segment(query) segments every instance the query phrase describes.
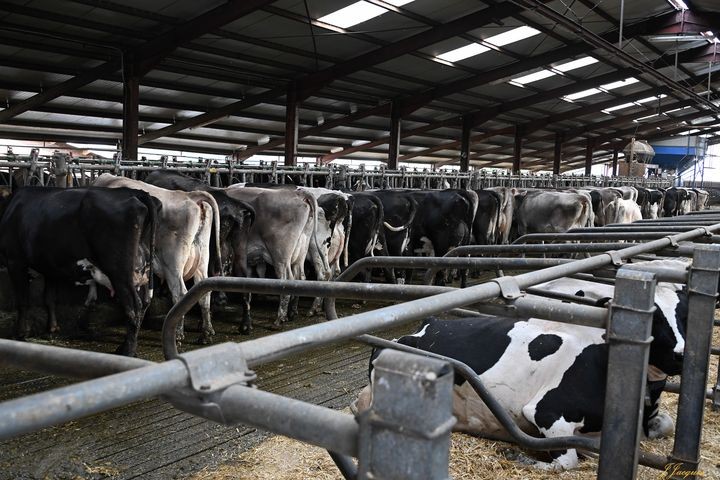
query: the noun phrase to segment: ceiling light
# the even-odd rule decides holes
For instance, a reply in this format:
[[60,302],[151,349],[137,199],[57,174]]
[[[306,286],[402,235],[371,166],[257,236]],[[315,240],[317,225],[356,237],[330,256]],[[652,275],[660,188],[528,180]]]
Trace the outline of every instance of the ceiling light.
[[369,143],[369,141],[367,140],[355,140],[350,144],[354,147],[355,147],[363,145]]
[[684,110],[688,108],[691,108],[691,106],[687,106],[679,108],[669,110],[663,113],[667,114],[679,111]]
[[[483,42],[499,47],[504,46],[530,37],[542,33],[532,27],[522,26],[487,38]],[[478,43],[473,43],[444,53],[435,57],[439,59],[451,62],[455,62],[489,51],[490,48]]]
[[342,151],[343,149],[343,147],[334,147],[330,149],[331,154],[332,153],[338,153]]
[[270,137],[266,135],[265,136],[259,137],[257,141],[258,145],[264,145],[270,142]]
[[[359,1],[346,7],[319,18],[317,20],[342,28],[347,28],[358,24],[386,13],[387,9],[365,1]],[[401,6],[414,0],[387,0],[387,2],[395,6]]]
[[700,129],[692,129],[682,132],[678,133],[678,135],[691,135],[695,133],[700,132]]

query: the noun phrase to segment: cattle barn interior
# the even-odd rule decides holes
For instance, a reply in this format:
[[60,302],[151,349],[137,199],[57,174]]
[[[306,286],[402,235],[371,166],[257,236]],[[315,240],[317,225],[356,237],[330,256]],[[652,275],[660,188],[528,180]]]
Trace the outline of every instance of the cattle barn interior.
[[715,145],[720,143],[720,2],[712,0],[156,0],[0,0],[0,342],[0,479],[429,478],[585,479],[720,478],[720,320],[715,309],[720,283],[720,178],[714,180]]

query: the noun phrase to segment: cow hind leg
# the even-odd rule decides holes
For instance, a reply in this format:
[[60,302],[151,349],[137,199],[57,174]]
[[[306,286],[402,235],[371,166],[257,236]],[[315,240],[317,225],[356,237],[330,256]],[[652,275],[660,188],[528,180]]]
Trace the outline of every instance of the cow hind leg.
[[250,315],[250,311],[251,293],[243,293],[242,296],[242,318],[239,330],[242,335],[249,335],[252,330],[252,320]]
[[30,336],[31,330],[28,320],[29,288],[29,284],[30,280],[27,266],[9,262],[8,267],[8,271],[13,288],[17,307],[17,316],[15,328],[15,335],[17,339],[23,340]]
[[[166,280],[167,285],[170,291],[173,302],[173,304],[177,304],[183,296],[187,293],[187,289],[182,279],[183,278],[173,276],[169,276]],[[176,341],[181,342],[184,338],[184,315],[179,320],[176,329]]]
[[[201,335],[196,342],[199,344],[208,344],[212,343],[212,338],[215,334],[211,319],[211,294],[209,293],[203,295],[198,302],[201,312],[201,322],[200,327]],[[194,274],[193,280],[196,284],[208,277],[201,272]]]
[[136,357],[138,337],[145,311],[147,306],[141,299],[135,289],[123,285],[116,289],[116,298],[122,307],[125,314],[127,323],[126,334],[124,341],[115,351],[116,354],[134,357]]
[[57,285],[53,282],[46,279],[45,281],[44,298],[45,308],[46,306],[48,324],[47,325],[49,334],[53,334],[60,331],[57,320],[56,307]]

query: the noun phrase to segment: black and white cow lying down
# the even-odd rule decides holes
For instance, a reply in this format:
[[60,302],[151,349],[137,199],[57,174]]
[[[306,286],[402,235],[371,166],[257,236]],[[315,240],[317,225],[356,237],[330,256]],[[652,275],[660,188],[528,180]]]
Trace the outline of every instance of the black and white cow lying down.
[[[520,320],[502,317],[480,316],[450,320],[431,318],[425,321],[417,333],[399,338],[399,343],[454,358],[467,364],[477,373],[484,384],[524,431],[534,436],[553,437],[599,432],[602,426],[607,370],[608,346],[605,342],[603,329],[565,324],[537,319]],[[681,374],[685,327],[687,316],[687,295],[673,284],[659,283],[656,290],[656,310],[653,320],[647,388],[652,407],[644,409],[643,428],[648,439],[669,435],[673,430],[673,423],[669,416],[658,412],[659,400],[667,375]],[[457,418],[456,430],[496,438],[512,440],[468,383],[457,376],[454,392],[453,413]],[[561,279],[542,285],[546,289],[595,299],[602,305],[613,296],[613,286],[571,279]],[[573,449],[553,453],[553,462],[535,462],[536,467],[551,470],[571,469],[578,465],[577,451]],[[365,387],[354,406],[360,411],[367,409],[371,400],[370,387]]]

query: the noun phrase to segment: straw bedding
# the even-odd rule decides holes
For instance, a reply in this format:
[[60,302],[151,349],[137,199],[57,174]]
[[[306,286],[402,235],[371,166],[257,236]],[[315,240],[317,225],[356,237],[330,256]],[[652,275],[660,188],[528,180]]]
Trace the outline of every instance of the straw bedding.
[[[326,480],[342,478],[325,451],[281,436],[273,436],[253,449],[240,454],[213,470],[204,470],[194,475],[192,480],[305,480],[309,479]],[[497,479],[538,480],[580,480],[595,478],[598,461],[593,458],[585,458],[577,469],[560,473],[539,471],[519,464],[512,460],[521,449],[508,443],[484,440],[456,432],[452,437],[450,472],[454,479],[493,480]],[[705,479],[720,479],[720,412],[713,412],[706,408],[703,436],[701,471]],[[673,444],[673,438],[643,442],[643,448],[656,454],[670,454]],[[663,409],[675,418],[678,396],[673,394],[663,394]],[[656,480],[662,477],[662,472],[641,466],[638,472],[638,478],[644,480]],[[709,380],[713,385],[717,376],[718,358],[714,356]],[[715,330],[713,345],[720,346],[720,329]]]

